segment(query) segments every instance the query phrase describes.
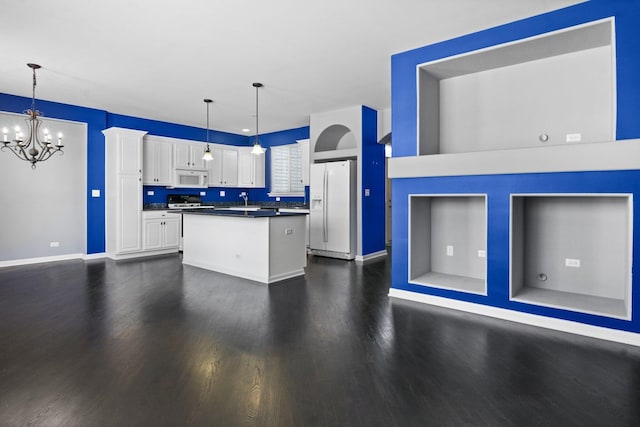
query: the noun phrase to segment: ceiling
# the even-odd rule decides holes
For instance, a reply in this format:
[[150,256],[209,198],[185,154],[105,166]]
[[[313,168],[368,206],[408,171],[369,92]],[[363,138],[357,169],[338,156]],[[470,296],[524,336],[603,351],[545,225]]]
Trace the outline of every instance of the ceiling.
[[37,98],[100,109],[115,113],[206,128],[206,108],[202,98],[213,98],[210,128],[240,134],[245,127],[255,134],[255,82],[261,82],[259,116],[261,133],[307,126],[310,114],[363,104],[378,110],[390,108],[390,55],[581,2],[570,0],[327,0],[316,2],[293,0],[115,0],[96,2],[81,0],[40,1],[36,0],[0,0],[0,8],[5,18],[0,26],[3,59],[0,63],[0,93],[31,97],[31,71],[25,64],[33,61],[43,66],[38,72]]

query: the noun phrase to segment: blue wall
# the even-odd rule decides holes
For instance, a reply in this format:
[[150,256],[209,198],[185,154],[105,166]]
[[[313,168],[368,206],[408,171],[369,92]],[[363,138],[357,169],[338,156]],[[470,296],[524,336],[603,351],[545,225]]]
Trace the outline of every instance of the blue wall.
[[[39,110],[47,113],[45,117],[87,123],[88,132],[87,141],[87,254],[105,252],[105,197],[91,198],[91,189],[99,189],[103,196],[105,187],[105,155],[104,136],[101,131],[110,127],[120,127],[145,131],[153,135],[200,141],[206,141],[206,129],[116,114],[100,110],[47,101],[37,100]],[[217,200],[240,201],[239,192],[248,190],[250,200],[257,201],[276,200],[267,196],[270,180],[270,154],[267,150],[266,165],[266,189],[219,188],[199,189],[178,189],[168,190],[163,187],[144,186],[144,203],[165,203],[167,192],[197,194],[201,191],[207,191],[206,201],[213,201]],[[309,127],[300,128],[260,135],[261,144],[265,147],[293,143],[298,139],[309,139]],[[0,110],[15,113],[22,113],[31,105],[31,99],[7,94],[0,94]],[[212,130],[210,134],[210,142],[236,146],[249,146],[253,143],[251,137]],[[283,201],[304,202],[306,197],[282,199]],[[221,189],[226,190],[226,197],[222,198],[218,195]],[[154,190],[154,196],[146,196],[148,190]]]
[[[377,111],[367,107],[362,107],[362,155],[361,159],[362,175],[362,254],[366,255],[385,250],[385,215],[386,211],[385,204],[385,185],[386,187],[384,145],[377,143]],[[365,196],[365,189],[370,189],[370,196]]]
[[[512,193],[632,193],[634,197],[634,211],[639,213],[637,201],[640,197],[640,171],[617,171],[613,172],[588,172],[393,179],[393,220],[392,287],[419,293],[439,296],[628,331],[640,332],[640,288],[634,279],[632,302],[633,319],[627,321],[509,301],[509,198]],[[417,98],[416,83],[416,68],[418,64],[610,17],[615,16],[617,68],[617,139],[640,138],[640,88],[637,82],[640,71],[640,30],[640,3],[635,1],[612,0],[594,0],[577,5],[392,56],[392,105],[393,157],[417,155],[416,119]],[[408,284],[408,195],[416,194],[475,193],[488,194],[487,296],[478,295]],[[640,215],[634,215],[634,246],[633,271],[638,269],[638,231],[640,227]]]

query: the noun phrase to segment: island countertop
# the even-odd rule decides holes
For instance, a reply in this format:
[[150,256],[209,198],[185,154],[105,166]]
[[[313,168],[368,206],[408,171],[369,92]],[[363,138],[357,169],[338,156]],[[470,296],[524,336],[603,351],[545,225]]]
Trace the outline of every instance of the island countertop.
[[200,208],[198,209],[182,209],[175,212],[184,214],[203,215],[228,216],[254,218],[278,217],[304,215],[308,212],[293,212],[289,211],[285,212],[281,212],[271,209],[247,210],[235,209],[206,209]]

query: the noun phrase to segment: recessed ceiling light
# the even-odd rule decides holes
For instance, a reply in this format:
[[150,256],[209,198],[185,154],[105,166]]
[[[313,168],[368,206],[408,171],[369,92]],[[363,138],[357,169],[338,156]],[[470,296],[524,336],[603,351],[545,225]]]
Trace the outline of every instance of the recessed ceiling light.
[[246,128],[242,129],[242,132],[250,132],[250,129]]

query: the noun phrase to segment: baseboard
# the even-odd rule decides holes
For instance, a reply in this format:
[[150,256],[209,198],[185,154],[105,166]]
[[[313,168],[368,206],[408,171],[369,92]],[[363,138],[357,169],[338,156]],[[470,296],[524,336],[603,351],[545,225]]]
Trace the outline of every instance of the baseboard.
[[552,318],[489,306],[407,291],[391,288],[389,292],[390,297],[413,301],[432,305],[476,314],[530,325],[599,339],[637,346],[640,346],[640,334],[601,327],[565,320]]
[[180,252],[177,249],[174,248],[170,249],[164,249],[160,250],[148,251],[135,252],[124,254],[120,254],[106,253],[105,256],[106,257],[113,260],[123,260],[143,257],[147,257],[161,255],[171,254]]
[[104,252],[100,252],[102,253],[83,254],[82,259],[86,260],[90,260],[106,258],[107,256],[108,255]]
[[356,262],[360,263],[364,263],[382,258],[387,256],[388,254],[386,250],[382,250],[380,251],[371,253],[363,256],[364,255],[356,255],[355,260]]
[[30,258],[13,260],[5,261],[0,261],[0,268],[14,266],[43,263],[76,259],[83,259],[86,254],[77,253],[69,254],[53,256]]

